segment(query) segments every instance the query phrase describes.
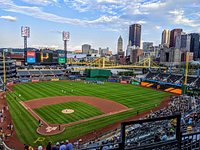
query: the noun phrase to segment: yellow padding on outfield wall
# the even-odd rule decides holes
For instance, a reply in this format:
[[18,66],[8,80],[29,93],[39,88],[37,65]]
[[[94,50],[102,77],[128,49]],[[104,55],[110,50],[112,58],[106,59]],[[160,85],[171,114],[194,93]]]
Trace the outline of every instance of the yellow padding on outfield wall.
[[150,83],[147,82],[141,82],[141,86],[146,86]]
[[173,90],[175,88],[168,88],[163,91],[167,91],[166,92]]
[[169,91],[172,93],[178,94],[182,94],[182,90],[180,89],[176,89]]
[[146,86],[146,87],[150,87],[154,84],[149,84],[147,85]]

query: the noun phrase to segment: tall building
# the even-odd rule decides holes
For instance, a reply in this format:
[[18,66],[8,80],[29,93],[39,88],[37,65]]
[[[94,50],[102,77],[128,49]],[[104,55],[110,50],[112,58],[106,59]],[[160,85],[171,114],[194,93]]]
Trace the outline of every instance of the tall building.
[[117,50],[117,54],[118,53],[123,51],[123,40],[121,36],[118,38]]
[[105,57],[103,56],[110,55],[109,48],[109,47],[105,48],[99,48],[99,52],[100,56]]
[[121,36],[118,38],[117,51],[118,58],[119,57],[124,57],[123,44],[123,40]]
[[172,31],[171,29],[170,36],[170,43],[169,47],[175,47],[176,43],[176,38],[177,34],[179,34],[184,30],[180,29],[173,29]]
[[141,49],[131,49],[130,54],[130,62],[133,63],[133,64],[138,62],[143,59],[144,53],[145,52]]
[[171,48],[162,48],[160,51],[160,63],[165,65],[168,66],[179,65],[181,61],[181,55],[180,50],[173,47]]
[[143,47],[141,48],[145,51],[146,51],[150,50],[153,46],[153,42],[143,42]]
[[190,34],[191,36],[191,41],[190,48],[190,52],[193,52],[193,56],[194,60],[200,60],[200,34],[196,33],[192,33]]
[[175,48],[180,49],[182,51],[190,51],[191,35],[187,34],[183,32],[179,33],[178,33],[176,37],[176,41]]
[[138,48],[140,48],[141,40],[141,25],[139,24],[134,24],[130,26],[129,29],[129,46],[134,46]]
[[170,41],[170,30],[166,29],[162,32],[162,37],[161,44],[164,46],[169,47]]
[[91,49],[91,45],[87,44],[83,44],[85,45],[82,45],[82,53],[85,54],[89,54],[89,53]]

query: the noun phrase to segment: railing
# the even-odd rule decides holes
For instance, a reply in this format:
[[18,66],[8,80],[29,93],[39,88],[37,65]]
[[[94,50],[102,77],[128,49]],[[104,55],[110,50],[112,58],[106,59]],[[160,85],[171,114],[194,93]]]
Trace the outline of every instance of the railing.
[[[179,115],[175,115],[173,116],[163,117],[150,119],[140,120],[127,122],[123,122],[121,125],[121,143],[120,148],[121,150],[128,149],[134,149],[138,150],[145,149],[152,150],[156,149],[163,150],[167,147],[172,150],[179,150],[181,147],[181,143],[180,124],[181,116]],[[126,142],[126,126],[137,124],[141,124],[140,125],[147,123],[153,123],[168,120],[173,120],[171,119],[176,119],[176,130],[175,138],[173,140],[169,140],[164,142],[159,142],[147,144],[142,145],[138,145],[134,147],[127,147]]]
[[199,150],[200,148],[200,132],[198,132],[194,133],[186,134],[182,135],[181,148],[181,150]]
[[2,141],[2,140],[0,137],[0,150],[15,150],[10,148]]
[[[200,132],[191,133],[187,134],[180,134],[179,128],[178,126],[176,133],[177,131],[177,138],[173,140],[171,140],[160,142],[153,143],[146,145],[140,145],[135,147],[133,146],[125,146],[125,143],[119,142],[121,143],[109,143],[104,145],[100,145],[99,143],[96,145],[88,147],[81,147],[78,149],[83,150],[100,150],[103,148],[111,150],[150,150],[200,150]],[[172,117],[172,116],[170,117],[164,117],[161,119],[166,119],[174,118],[174,116]],[[154,119],[152,120],[157,120],[161,118],[156,118],[157,119]],[[179,118],[181,116],[175,116]],[[147,119],[149,121],[153,119]],[[139,121],[141,122],[142,121],[143,123],[143,120]],[[179,124],[178,122],[177,125]]]

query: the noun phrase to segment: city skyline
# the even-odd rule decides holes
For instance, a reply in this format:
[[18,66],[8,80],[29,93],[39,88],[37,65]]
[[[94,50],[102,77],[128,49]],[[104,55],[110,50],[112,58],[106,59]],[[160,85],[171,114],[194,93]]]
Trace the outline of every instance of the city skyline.
[[200,32],[200,13],[198,4],[198,0],[193,0],[189,1],[183,0],[124,0],[93,0],[95,1],[85,0],[80,1],[76,0],[72,1],[68,0],[36,0],[32,1],[28,0],[2,0],[0,3],[0,31],[1,35],[0,40],[0,47],[15,47],[23,48],[23,38],[21,38],[20,31],[21,26],[29,26],[31,31],[30,37],[28,40],[28,47],[34,47],[45,46],[63,49],[62,31],[69,31],[71,36],[68,46],[68,50],[81,49],[81,44],[90,44],[93,48],[97,49],[100,47],[109,47],[115,54],[117,51],[117,40],[120,35],[122,36],[124,42],[123,47],[125,51],[128,44],[128,32],[130,24],[138,23],[142,25],[141,41],[154,42],[154,46],[161,43],[161,36],[164,29],[182,28],[187,33]]

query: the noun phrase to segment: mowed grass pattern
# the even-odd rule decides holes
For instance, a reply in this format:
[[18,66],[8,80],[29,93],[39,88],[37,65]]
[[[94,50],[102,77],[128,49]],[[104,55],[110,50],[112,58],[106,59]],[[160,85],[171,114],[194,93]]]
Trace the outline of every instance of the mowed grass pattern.
[[[32,145],[46,144],[50,140],[53,142],[59,141],[67,139],[72,139],[103,127],[121,120],[131,117],[135,115],[137,111],[142,112],[151,109],[160,103],[163,98],[170,95],[170,94],[163,92],[137,86],[129,85],[123,85],[116,83],[106,83],[103,85],[90,84],[86,84],[82,82],[42,82],[38,83],[20,84],[13,87],[14,92],[8,93],[7,98],[17,135],[21,142],[26,143]],[[33,118],[19,103],[19,101],[25,101],[34,99],[41,98],[56,96],[73,96],[71,95],[80,96],[92,96],[115,101],[133,109],[133,110],[128,111],[113,115],[104,117],[99,119],[90,121],[73,126],[69,127],[62,133],[58,135],[50,136],[43,136],[47,139],[42,143],[33,143],[37,138],[41,136],[36,133],[36,129],[38,125],[38,121]],[[15,96],[21,94],[21,97],[15,100]],[[62,90],[67,91],[63,94]]]
[[[65,102],[67,103],[63,103],[47,106],[42,106],[44,107],[34,109],[35,112],[47,122],[51,124],[66,124],[68,123],[77,121],[90,118],[93,117],[103,114],[103,112],[102,112],[97,108],[82,102]],[[74,111],[74,113],[69,114],[65,114],[60,111],[64,110],[65,109],[73,109]]]

